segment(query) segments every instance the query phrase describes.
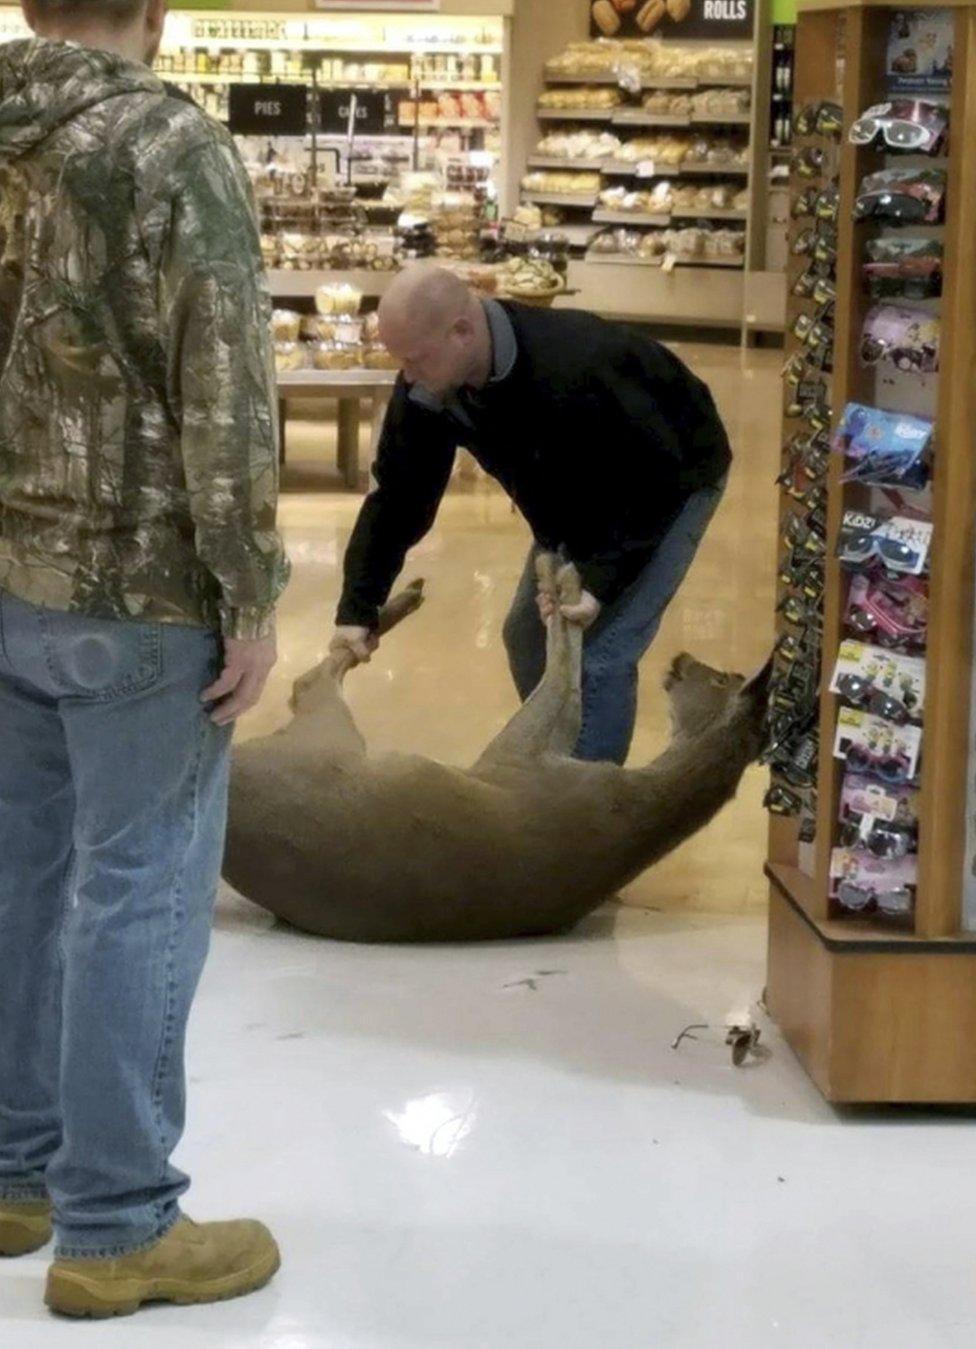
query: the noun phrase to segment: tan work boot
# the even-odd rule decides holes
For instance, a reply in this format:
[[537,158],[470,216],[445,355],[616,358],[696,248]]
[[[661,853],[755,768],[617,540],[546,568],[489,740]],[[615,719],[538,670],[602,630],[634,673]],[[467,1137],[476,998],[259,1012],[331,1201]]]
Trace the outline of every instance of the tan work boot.
[[38,1250],[50,1240],[52,1233],[51,1205],[48,1199],[24,1201],[0,1200],[0,1257],[15,1257]]
[[268,1283],[280,1266],[280,1252],[270,1232],[261,1223],[248,1220],[199,1224],[182,1217],[165,1236],[148,1249],[110,1259],[57,1259],[49,1270],[45,1300],[50,1309],[71,1316],[100,1318],[133,1314],[145,1302],[162,1301],[184,1305],[220,1301],[256,1291]]

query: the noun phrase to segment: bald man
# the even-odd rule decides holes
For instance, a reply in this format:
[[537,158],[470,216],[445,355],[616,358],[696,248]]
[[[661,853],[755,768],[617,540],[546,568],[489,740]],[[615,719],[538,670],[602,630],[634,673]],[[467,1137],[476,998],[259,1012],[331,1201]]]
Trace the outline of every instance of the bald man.
[[407,553],[430,529],[449,480],[457,448],[465,447],[512,498],[532,530],[534,542],[503,633],[511,669],[520,697],[527,698],[542,676],[549,601],[537,591],[533,556],[538,549],[558,551],[580,570],[584,588],[580,603],[562,612],[585,629],[582,733],[575,753],[582,759],[625,762],[636,717],[637,669],[721,499],[731,457],[728,440],[708,389],[669,350],[635,327],[610,323],[580,311],[539,309],[506,301],[478,300],[454,274],[426,264],[404,271],[395,280],[380,306],[380,332],[401,370],[384,425],[374,467],[375,487],[363,504],[347,551],[333,647],[345,646],[362,662],[375,651],[377,614],[402,567]]

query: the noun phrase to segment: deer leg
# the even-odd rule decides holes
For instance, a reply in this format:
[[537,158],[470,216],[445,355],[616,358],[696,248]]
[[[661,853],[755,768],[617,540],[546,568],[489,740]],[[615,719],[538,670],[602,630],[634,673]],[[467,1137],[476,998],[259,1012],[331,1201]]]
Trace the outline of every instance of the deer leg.
[[[546,753],[570,754],[578,738],[581,718],[582,631],[556,614],[548,623],[546,669],[539,685],[501,732],[489,745],[477,762],[476,768],[506,760],[534,758]],[[577,602],[580,594],[579,576],[572,566],[558,568],[558,560],[552,554],[541,554],[537,560],[540,587],[549,591],[556,604]]]
[[[303,735],[308,734],[329,747],[333,753],[365,754],[365,742],[343,697],[342,690],[343,681],[356,662],[350,653],[340,649],[330,652],[325,659],[295,681],[290,701],[295,723],[300,721]],[[378,633],[383,636],[423,604],[423,582],[418,579],[388,601],[379,614]]]

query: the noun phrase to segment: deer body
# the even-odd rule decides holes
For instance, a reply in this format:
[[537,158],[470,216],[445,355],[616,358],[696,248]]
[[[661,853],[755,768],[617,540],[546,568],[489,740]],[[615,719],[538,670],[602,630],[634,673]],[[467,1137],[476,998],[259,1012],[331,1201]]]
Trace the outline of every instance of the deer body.
[[[408,754],[369,758],[341,695],[342,672],[333,658],[296,684],[294,720],[283,731],[235,751],[224,875],[240,892],[299,928],[334,938],[358,941],[457,941],[536,935],[567,929],[708,821],[735,792],[743,771],[759,750],[764,692],[762,681],[745,690],[739,677],[721,675],[682,656],[669,677],[677,732],[669,748],[652,766],[634,771],[569,759],[579,725],[581,635],[558,619],[550,625],[547,672],[538,689],[470,771]],[[569,598],[579,584],[570,568],[556,581],[551,560],[543,562],[543,574]]]

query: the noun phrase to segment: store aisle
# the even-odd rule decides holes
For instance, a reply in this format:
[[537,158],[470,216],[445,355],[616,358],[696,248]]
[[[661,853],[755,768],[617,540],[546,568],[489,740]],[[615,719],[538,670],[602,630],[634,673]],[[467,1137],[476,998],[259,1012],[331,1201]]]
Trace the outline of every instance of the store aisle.
[[267,1218],[281,1240],[286,1264],[275,1284],[253,1298],[212,1307],[151,1309],[126,1322],[85,1326],[51,1320],[38,1305],[45,1260],[36,1255],[0,1268],[0,1341],[12,1349],[173,1349],[463,1349],[805,1349],[969,1346],[976,1327],[971,1121],[913,1113],[843,1117],[824,1105],[774,1031],[764,1028],[772,1058],[741,1071],[732,1067],[719,1028],[671,1050],[676,1033],[694,1021],[714,1024],[761,992],[763,925],[755,918],[665,915],[608,907],[567,939],[461,948],[369,948],[337,945],[277,928],[247,903],[225,894],[191,1034],[189,1135],[177,1158],[197,1177],[190,1212],[202,1218],[249,1211]]

